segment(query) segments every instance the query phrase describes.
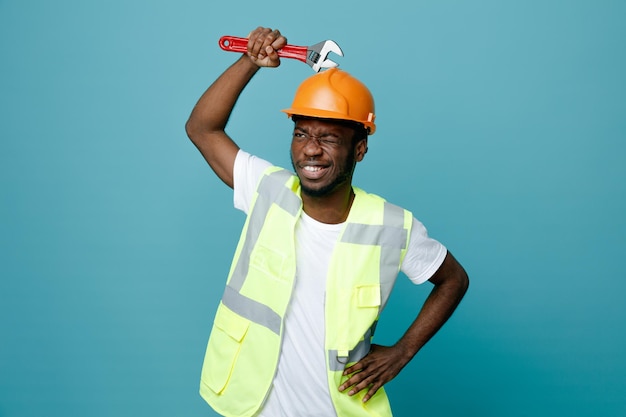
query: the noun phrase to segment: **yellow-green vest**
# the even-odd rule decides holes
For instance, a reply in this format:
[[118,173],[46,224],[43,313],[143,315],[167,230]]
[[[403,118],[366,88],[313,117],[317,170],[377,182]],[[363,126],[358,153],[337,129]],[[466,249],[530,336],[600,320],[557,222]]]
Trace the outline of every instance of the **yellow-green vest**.
[[[299,181],[291,172],[272,166],[263,174],[256,191],[233,260],[224,294],[217,310],[203,365],[200,388],[201,395],[218,413],[230,417],[254,416],[262,405],[270,389],[277,367],[283,331],[283,321],[289,302],[296,272],[295,245],[295,226],[302,209]],[[325,317],[325,344],[329,389],[338,417],[353,417],[364,416],[389,417],[392,410],[382,387],[366,404],[361,401],[365,391],[353,396],[338,391],[338,386],[347,379],[342,373],[346,365],[358,361],[368,353],[378,317],[388,298],[405,255],[412,222],[412,213],[354,187],[355,198],[331,258],[326,286]]]

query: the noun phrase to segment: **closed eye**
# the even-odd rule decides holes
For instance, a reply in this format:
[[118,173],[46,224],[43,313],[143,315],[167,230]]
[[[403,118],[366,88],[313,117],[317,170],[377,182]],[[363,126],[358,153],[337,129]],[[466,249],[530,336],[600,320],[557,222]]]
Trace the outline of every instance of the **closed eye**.
[[294,140],[299,143],[303,143],[308,142],[309,139],[315,139],[321,144],[332,146],[336,146],[341,144],[341,138],[336,135],[332,134],[324,134],[320,136],[313,136],[301,131],[294,131],[293,136]]

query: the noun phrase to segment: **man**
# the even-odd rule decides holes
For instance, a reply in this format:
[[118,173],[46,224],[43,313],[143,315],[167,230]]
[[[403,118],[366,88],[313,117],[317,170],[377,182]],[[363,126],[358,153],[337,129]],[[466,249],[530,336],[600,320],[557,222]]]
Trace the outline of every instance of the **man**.
[[[243,89],[261,67],[279,67],[278,50],[288,42],[277,30],[258,28],[249,34],[248,50],[212,84],[197,102],[186,125],[187,134],[221,180],[234,190],[235,206],[248,214],[209,340],[201,380],[201,395],[218,412],[226,416],[348,416],[391,416],[391,410],[382,386],[394,378],[451,315],[469,287],[467,275],[455,258],[438,242],[428,237],[424,226],[407,211],[351,185],[355,165],[365,157],[368,135],[375,133],[373,98],[365,86],[346,72],[332,68],[308,78],[298,89],[291,108],[285,111],[295,122],[290,154],[295,175],[241,150],[224,131],[234,106]],[[384,306],[400,269],[415,283],[429,281],[435,285],[417,317],[397,343],[388,347],[370,344],[380,311]]]

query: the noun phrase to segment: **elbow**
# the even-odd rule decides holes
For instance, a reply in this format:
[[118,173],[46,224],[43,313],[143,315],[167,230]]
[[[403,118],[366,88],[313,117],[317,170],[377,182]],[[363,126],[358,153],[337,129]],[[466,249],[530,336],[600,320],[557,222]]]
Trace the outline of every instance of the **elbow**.
[[198,135],[198,131],[193,122],[191,118],[190,117],[185,124],[185,131],[187,136],[191,141],[195,143],[195,139]]
[[205,144],[214,137],[225,133],[223,128],[218,127],[208,124],[199,122],[192,117],[191,116],[185,124],[185,131],[187,136],[195,146],[199,147]]
[[450,276],[449,279],[442,283],[442,290],[447,293],[450,299],[454,301],[455,305],[459,304],[465,296],[469,288],[469,278],[467,274],[463,268],[460,268],[455,274]]
[[452,281],[460,298],[462,298],[465,294],[469,288],[469,277],[464,267],[455,259],[451,256],[454,259],[453,266],[451,269],[451,276],[453,277]]
[[451,294],[455,294],[460,298],[462,298],[469,288],[469,278],[467,273],[463,266],[458,262],[450,252],[448,252],[442,264],[434,275],[428,280],[437,286],[444,286],[441,288],[446,288]]
[[451,295],[455,298],[460,302],[465,295],[469,288],[469,277],[466,271],[462,265],[457,262],[454,262],[454,267],[450,269],[448,279],[443,282],[445,286],[447,283]]
[[452,276],[454,277],[453,281],[458,293],[459,293],[462,298],[469,288],[469,277],[464,267],[460,263],[456,262],[454,267]]
[[459,285],[461,296],[464,296],[467,291],[468,291],[469,287],[469,283],[470,283],[468,274],[467,273],[464,268],[461,267],[461,269],[459,279]]

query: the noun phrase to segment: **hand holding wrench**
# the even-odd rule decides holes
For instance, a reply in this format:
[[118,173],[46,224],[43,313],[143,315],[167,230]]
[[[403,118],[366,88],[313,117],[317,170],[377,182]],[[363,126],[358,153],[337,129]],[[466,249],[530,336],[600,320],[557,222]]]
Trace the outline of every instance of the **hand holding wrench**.
[[[339,46],[332,40],[327,40],[308,47],[303,46],[287,45],[277,51],[280,57],[297,59],[308,64],[315,72],[319,72],[323,68],[331,68],[339,65],[326,57],[331,52],[343,57],[343,53]],[[229,36],[222,36],[219,41],[219,46],[226,51],[246,53],[247,49],[248,39],[239,37]]]

